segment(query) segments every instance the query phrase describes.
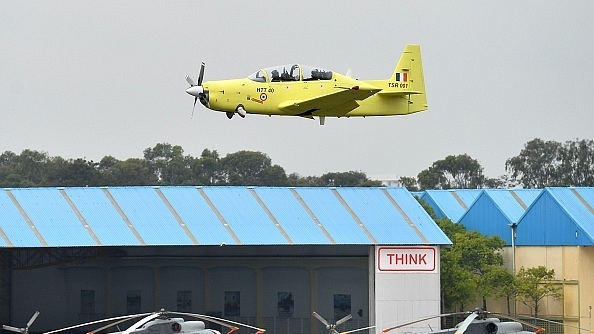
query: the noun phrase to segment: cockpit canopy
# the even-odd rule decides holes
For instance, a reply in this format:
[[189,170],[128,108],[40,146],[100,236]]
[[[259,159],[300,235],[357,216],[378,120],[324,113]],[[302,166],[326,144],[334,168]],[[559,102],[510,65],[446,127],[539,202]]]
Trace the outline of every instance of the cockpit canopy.
[[308,65],[290,64],[288,65],[284,65],[271,67],[259,70],[248,77],[250,79],[257,82],[275,82],[298,81],[327,80],[332,79],[332,71]]

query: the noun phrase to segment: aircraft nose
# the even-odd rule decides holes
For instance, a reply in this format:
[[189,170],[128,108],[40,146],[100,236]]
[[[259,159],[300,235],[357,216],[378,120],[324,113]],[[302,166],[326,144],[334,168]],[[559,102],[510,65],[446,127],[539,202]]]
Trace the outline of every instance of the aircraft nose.
[[190,95],[197,97],[204,92],[203,87],[201,86],[196,86],[198,85],[194,86],[193,86],[187,89],[186,92]]

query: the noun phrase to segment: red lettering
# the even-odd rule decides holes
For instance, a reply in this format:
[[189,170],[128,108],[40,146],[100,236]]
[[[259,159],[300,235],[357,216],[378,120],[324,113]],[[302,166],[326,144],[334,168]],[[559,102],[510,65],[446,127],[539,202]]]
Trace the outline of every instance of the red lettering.
[[422,263],[426,265],[427,264],[426,259],[426,255],[428,254],[419,254],[420,256],[420,261],[422,261]]
[[390,265],[399,265],[397,264],[406,265],[412,264],[416,265],[419,264],[426,265],[427,263],[426,258],[427,254],[410,254],[406,253],[402,254],[392,253],[387,253],[386,256],[388,257]]

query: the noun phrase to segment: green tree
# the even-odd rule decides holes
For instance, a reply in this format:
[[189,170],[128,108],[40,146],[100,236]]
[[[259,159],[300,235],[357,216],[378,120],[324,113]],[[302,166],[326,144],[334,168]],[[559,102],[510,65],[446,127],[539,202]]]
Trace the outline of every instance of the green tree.
[[561,177],[560,183],[564,186],[594,186],[594,140],[576,140],[566,142],[560,154],[561,164],[559,167],[559,174]]
[[216,150],[212,150],[204,149],[199,159],[194,159],[191,163],[192,175],[197,184],[210,185],[222,184],[223,182],[222,168],[219,155]]
[[102,170],[106,184],[114,186],[123,186],[146,185],[153,185],[157,183],[157,179],[153,173],[151,173],[146,161],[144,159],[134,158],[130,158],[124,161],[114,161],[108,158],[106,159],[109,161],[103,161],[107,158],[105,158],[100,163],[100,167],[103,162],[106,164],[115,163],[112,165],[103,169]]
[[554,186],[594,186],[594,152],[594,140],[578,140],[568,141],[563,144],[555,141],[544,141],[537,138],[526,143],[519,155],[507,160],[505,165],[511,181],[526,188],[540,188]]
[[144,157],[147,163],[149,170],[160,184],[171,185],[180,185],[191,179],[191,170],[190,166],[192,161],[192,157],[183,155],[184,151],[182,147],[177,145],[174,146],[168,143],[160,143],[151,148],[144,149]]
[[102,185],[102,176],[98,169],[98,163],[81,158],[65,160],[61,157],[53,157],[45,164],[44,173],[44,177],[40,185],[43,186],[97,186]]
[[321,186],[322,182],[319,176],[311,176],[303,177],[301,176],[297,173],[291,173],[287,178],[288,185],[298,187],[296,186],[305,187],[316,187]]
[[400,177],[399,181],[401,185],[410,191],[420,191],[417,179],[415,177],[411,177],[403,176],[404,177]]
[[445,159],[436,161],[427,169],[420,172],[417,176],[420,189],[465,189],[482,188],[485,184],[485,177],[483,174],[483,168],[478,161],[465,154],[461,155],[448,155]]
[[441,271],[442,299],[444,310],[451,310],[457,307],[463,312],[464,305],[479,298],[483,300],[483,309],[487,309],[487,298],[502,295],[502,284],[507,284],[507,280],[511,274],[503,266],[503,259],[501,252],[505,242],[497,236],[488,237],[476,231],[467,231],[463,225],[454,223],[448,219],[444,218],[436,221],[445,234],[449,237],[453,244],[450,248],[444,249],[441,255]]
[[334,172],[323,174],[320,178],[321,186],[335,187],[339,187],[370,186],[381,186],[381,182],[377,181],[369,180],[365,173],[357,171],[350,171],[346,172]]
[[542,299],[549,296],[557,300],[563,298],[562,291],[562,287],[553,282],[555,275],[554,269],[548,269],[544,266],[537,266],[539,267],[526,268],[522,267],[516,275],[516,282],[517,296],[518,300],[532,309],[534,317],[538,317],[539,304]]
[[42,182],[45,175],[45,168],[50,160],[49,156],[46,152],[42,152],[26,149],[21,152],[21,155],[16,156],[13,162],[14,163],[13,167],[15,172],[20,175],[23,180],[26,180],[27,183],[34,186],[39,186]]
[[272,166],[270,158],[265,154],[260,152],[246,151],[237,151],[239,152],[229,154],[221,159],[222,175],[227,184],[232,185],[262,185],[263,183],[261,178],[264,171]]
[[263,170],[260,174],[259,178],[261,179],[260,184],[268,186],[287,186],[288,180],[285,170],[281,166],[277,165],[273,165]]
[[454,223],[447,218],[443,218],[436,221],[436,222],[442,230],[450,239],[454,243],[451,247],[442,249],[440,256],[440,266],[441,270],[440,274],[441,294],[442,310],[452,310],[458,307],[462,312],[466,303],[476,300],[477,294],[477,281],[472,273],[466,267],[462,265],[464,256],[462,252],[463,248],[457,245],[456,240],[458,236],[463,236],[467,231],[463,225]]
[[558,168],[561,164],[562,146],[560,143],[553,141],[546,141],[536,138],[526,143],[518,156],[508,159],[505,164],[506,171],[525,188],[540,188],[558,185]]

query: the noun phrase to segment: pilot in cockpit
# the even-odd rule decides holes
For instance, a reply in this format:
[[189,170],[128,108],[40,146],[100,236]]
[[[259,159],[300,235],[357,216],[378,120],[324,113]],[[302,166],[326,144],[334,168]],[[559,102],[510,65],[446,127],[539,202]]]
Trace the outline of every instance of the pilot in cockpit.
[[287,69],[283,69],[283,73],[281,75],[281,79],[284,81],[291,81],[292,79],[291,75],[285,70]]

